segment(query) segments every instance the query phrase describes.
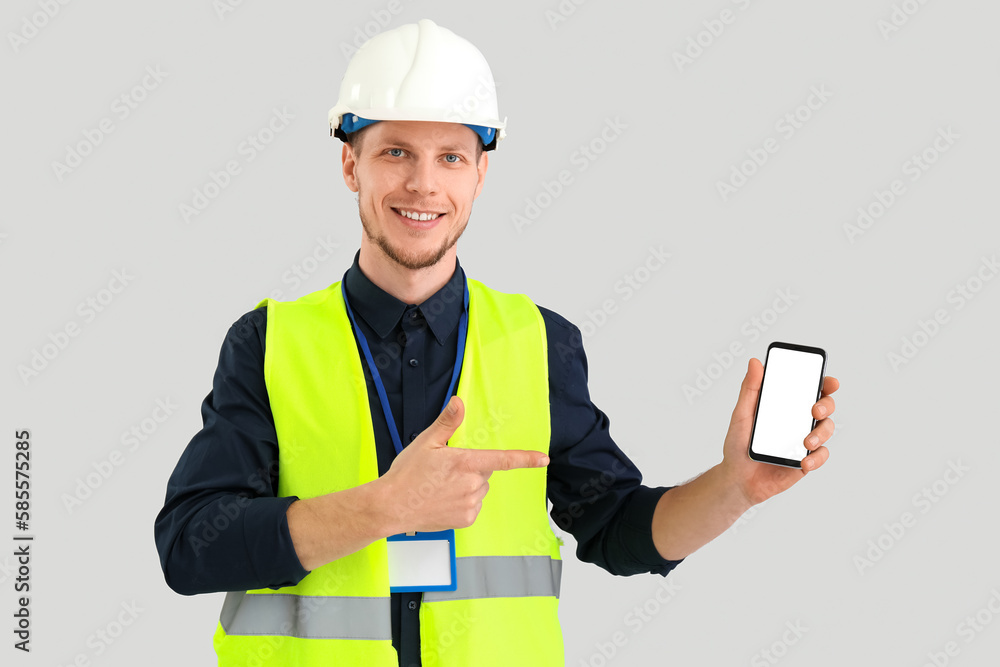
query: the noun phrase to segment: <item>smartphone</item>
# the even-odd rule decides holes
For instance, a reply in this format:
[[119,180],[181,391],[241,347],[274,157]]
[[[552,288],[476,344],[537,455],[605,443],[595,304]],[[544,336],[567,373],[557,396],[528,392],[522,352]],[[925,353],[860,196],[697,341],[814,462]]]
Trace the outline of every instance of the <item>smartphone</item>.
[[809,453],[803,441],[817,424],[810,411],[821,395],[827,357],[824,349],[774,341],[768,346],[761,387],[755,412],[748,453],[750,458],[755,461],[801,469],[801,460]]

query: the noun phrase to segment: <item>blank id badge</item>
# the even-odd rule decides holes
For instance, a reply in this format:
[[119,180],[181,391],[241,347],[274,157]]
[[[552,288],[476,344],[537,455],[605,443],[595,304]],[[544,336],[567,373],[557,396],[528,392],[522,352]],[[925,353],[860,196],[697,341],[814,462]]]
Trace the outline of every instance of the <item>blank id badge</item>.
[[455,539],[454,529],[441,531],[391,535],[387,538],[390,592],[402,592],[456,591],[457,587]]

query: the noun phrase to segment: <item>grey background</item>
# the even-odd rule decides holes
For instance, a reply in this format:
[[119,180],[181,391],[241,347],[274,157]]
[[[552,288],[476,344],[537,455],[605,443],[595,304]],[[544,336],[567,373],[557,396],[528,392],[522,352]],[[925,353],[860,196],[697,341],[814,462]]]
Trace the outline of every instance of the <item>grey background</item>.
[[[340,142],[328,137],[327,120],[347,59],[342,51],[359,33],[430,17],[476,43],[492,65],[509,136],[496,153],[458,254],[470,275],[504,291],[522,292],[585,328],[592,397],[612,418],[612,433],[653,484],[681,483],[721,460],[721,445],[749,356],[762,357],[771,339],[821,346],[830,354],[828,373],[842,379],[830,463],[787,493],[767,502],[675,570],[668,604],[655,576],[618,578],[576,560],[568,540],[561,607],[568,665],[773,664],[760,651],[773,650],[783,665],[922,664],[954,640],[953,665],[993,665],[1000,646],[1000,621],[963,633],[966,616],[992,621],[1000,601],[995,511],[998,281],[974,282],[1000,248],[995,209],[998,97],[997,4],[979,0],[900,4],[917,13],[886,37],[878,26],[894,13],[893,2],[796,3],[791,0],[695,3],[561,3],[569,15],[553,23],[556,2],[461,3],[451,2],[269,3],[247,0],[221,15],[209,0],[155,5],[109,1],[67,4],[47,20],[37,1],[17,0],[3,5],[3,216],[0,222],[0,281],[4,286],[2,401],[4,543],[13,545],[13,431],[32,430],[33,651],[29,657],[4,645],[5,664],[69,664],[80,655],[98,665],[208,664],[221,595],[183,598],[164,585],[152,541],[152,521],[163,500],[166,478],[200,421],[222,339],[230,324],[275,289],[291,299],[339,280],[360,240],[356,207],[339,174]],[[177,210],[230,159],[243,169],[190,224]],[[781,148],[725,202],[715,185],[772,136]],[[844,228],[898,177],[907,188],[880,219],[851,243]],[[17,370],[71,321],[82,328],[38,376],[23,382]],[[82,504],[69,512],[63,498],[117,448],[125,460]],[[903,173],[903,165],[947,127],[959,137],[916,182]],[[60,181],[52,166],[107,117],[115,129]],[[251,163],[239,152],[240,143],[266,125],[277,107],[295,117]],[[565,168],[574,180],[520,233],[512,220]],[[727,8],[734,18],[691,64],[679,69],[673,57]],[[179,406],[134,452],[122,446],[121,434],[152,416],[158,398]],[[627,301],[614,285],[645,262],[651,245],[672,255]],[[889,358],[941,308],[948,319],[908,363],[893,368]],[[135,278],[89,323],[77,309],[123,269]],[[781,136],[774,124],[806,102],[812,86],[832,94],[790,138]],[[124,119],[112,103],[141,83],[147,66],[168,74]],[[143,611],[100,655],[92,636],[133,602]],[[14,548],[0,548],[0,611],[12,626]],[[582,172],[576,151],[599,137],[609,118],[626,126]],[[796,298],[755,341],[744,327],[766,315],[779,289]],[[702,370],[717,376],[704,394],[688,401],[683,390]],[[340,246],[328,260],[310,264],[320,237]],[[959,309],[952,290],[970,280],[979,291]],[[744,348],[728,368],[709,366],[735,342]],[[868,568],[856,564],[879,540],[890,548]],[[916,520],[897,540],[888,529],[906,511]],[[33,20],[46,23],[24,44],[10,42]],[[287,280],[294,265],[315,268],[303,283]],[[921,505],[918,494],[937,482],[941,494]],[[957,463],[969,469],[949,485],[944,473]],[[617,311],[603,319],[593,315],[609,298]]]

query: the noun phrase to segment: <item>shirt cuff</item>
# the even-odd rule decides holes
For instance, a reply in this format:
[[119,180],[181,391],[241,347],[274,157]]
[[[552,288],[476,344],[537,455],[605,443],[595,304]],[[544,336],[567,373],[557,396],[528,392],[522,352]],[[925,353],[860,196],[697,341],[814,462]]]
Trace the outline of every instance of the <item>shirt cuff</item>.
[[273,498],[256,498],[248,506],[244,516],[244,537],[247,556],[258,580],[274,582],[268,586],[274,589],[296,585],[308,574],[299,560],[290,535],[286,514],[289,506],[299,498],[295,496]]
[[673,487],[651,487],[640,486],[632,493],[623,523],[626,541],[629,545],[637,562],[645,565],[649,572],[665,576],[685,559],[671,560],[663,558],[654,544],[652,533],[652,520],[657,504],[664,493]]

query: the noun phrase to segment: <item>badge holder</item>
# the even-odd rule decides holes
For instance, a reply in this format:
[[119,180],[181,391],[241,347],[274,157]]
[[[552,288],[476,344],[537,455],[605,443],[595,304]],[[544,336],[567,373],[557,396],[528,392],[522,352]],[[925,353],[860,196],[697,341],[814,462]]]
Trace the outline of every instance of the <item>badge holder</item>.
[[387,538],[390,592],[405,592],[455,591],[457,587],[455,540],[454,530],[450,529],[442,531],[392,535]]

